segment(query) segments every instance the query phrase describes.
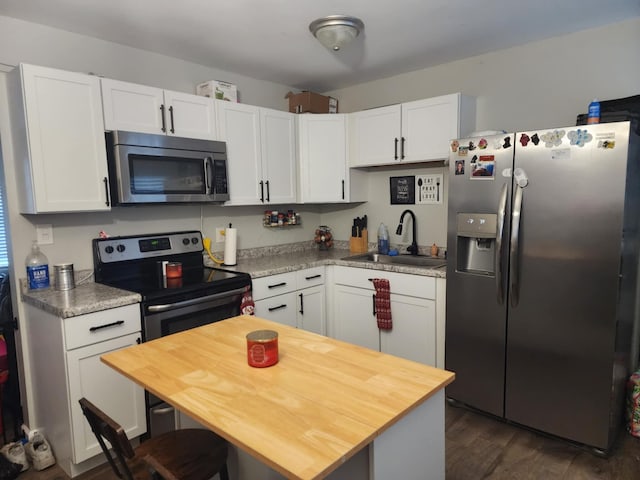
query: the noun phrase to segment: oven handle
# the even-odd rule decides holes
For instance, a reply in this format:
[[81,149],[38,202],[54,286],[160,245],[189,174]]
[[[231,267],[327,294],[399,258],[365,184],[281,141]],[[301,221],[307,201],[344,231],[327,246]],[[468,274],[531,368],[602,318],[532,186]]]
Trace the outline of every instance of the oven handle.
[[147,308],[150,313],[156,313],[199,304],[213,300],[244,293],[245,291],[245,287],[240,288],[215,294],[188,300],[168,304],[156,305],[152,305]]

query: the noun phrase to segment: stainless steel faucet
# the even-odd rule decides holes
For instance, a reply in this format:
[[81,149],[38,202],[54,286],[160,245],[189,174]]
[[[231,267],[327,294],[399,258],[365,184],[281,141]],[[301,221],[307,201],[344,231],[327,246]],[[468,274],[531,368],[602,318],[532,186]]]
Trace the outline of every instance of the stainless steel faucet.
[[418,247],[416,239],[416,217],[413,211],[409,209],[403,211],[401,215],[399,224],[396,230],[396,235],[402,235],[403,221],[405,214],[409,213],[412,218],[412,241],[411,245],[407,247],[407,251],[411,253],[411,255],[418,255]]

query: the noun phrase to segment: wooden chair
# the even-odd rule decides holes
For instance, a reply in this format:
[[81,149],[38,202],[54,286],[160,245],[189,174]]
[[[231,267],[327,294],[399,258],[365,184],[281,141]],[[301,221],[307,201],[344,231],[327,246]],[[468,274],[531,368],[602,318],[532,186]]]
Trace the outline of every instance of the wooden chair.
[[[122,427],[111,418],[85,398],[81,398],[79,402],[83,412],[112,468],[118,478],[129,480],[155,479],[176,480],[207,480],[219,472],[220,480],[229,480],[226,462],[228,453],[228,449],[226,441],[209,430],[199,429],[188,429],[172,431],[150,439],[142,443],[134,450]],[[112,446],[113,454],[109,450],[105,440]]]

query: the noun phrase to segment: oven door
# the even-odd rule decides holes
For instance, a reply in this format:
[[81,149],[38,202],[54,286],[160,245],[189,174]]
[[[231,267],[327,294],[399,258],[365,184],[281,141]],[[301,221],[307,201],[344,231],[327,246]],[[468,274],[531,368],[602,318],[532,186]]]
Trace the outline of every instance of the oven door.
[[[240,314],[240,306],[245,287],[172,303],[167,303],[160,301],[143,303],[143,333],[145,341],[151,340],[193,328],[223,320]],[[146,397],[148,413],[148,430],[151,437],[176,429],[176,413],[172,406],[164,402],[156,396],[146,392]]]

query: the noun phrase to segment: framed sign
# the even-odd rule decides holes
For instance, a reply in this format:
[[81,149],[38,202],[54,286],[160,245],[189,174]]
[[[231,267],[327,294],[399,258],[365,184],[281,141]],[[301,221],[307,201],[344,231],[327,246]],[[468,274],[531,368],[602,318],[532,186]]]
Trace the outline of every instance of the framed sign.
[[404,176],[400,177],[390,177],[390,204],[415,204],[415,176]]

